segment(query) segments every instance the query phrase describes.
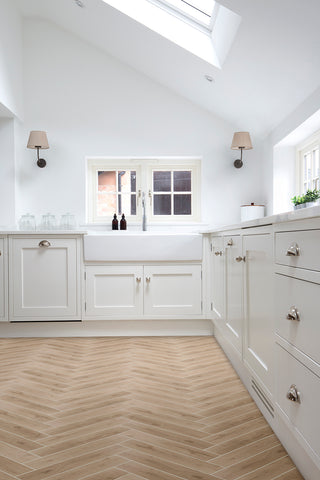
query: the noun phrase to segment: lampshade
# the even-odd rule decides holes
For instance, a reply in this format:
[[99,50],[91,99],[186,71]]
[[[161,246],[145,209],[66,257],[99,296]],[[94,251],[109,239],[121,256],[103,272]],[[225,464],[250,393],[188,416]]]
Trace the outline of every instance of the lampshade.
[[31,131],[29,137],[27,148],[36,149],[34,148],[48,149],[49,147],[47,136],[45,131]]
[[232,142],[231,149],[236,150],[242,148],[245,150],[254,148],[252,146],[250,135],[249,132],[235,132],[233,138]]

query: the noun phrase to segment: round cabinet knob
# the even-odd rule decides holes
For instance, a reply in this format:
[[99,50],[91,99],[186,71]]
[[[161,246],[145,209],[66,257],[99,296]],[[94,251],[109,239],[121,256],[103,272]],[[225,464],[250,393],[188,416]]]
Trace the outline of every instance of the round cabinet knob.
[[234,239],[230,238],[227,243],[228,246],[232,246],[233,244],[233,240]]
[[221,252],[217,251],[215,252],[215,256],[217,256],[221,255]]
[[288,397],[286,398],[293,402],[297,403],[301,403],[301,395],[299,391],[297,389],[296,385],[292,384],[289,389],[286,396]]
[[136,281],[137,283],[141,283],[141,277],[136,277]]
[[150,283],[151,279],[151,277],[147,276],[146,278],[146,282],[149,283]]
[[235,261],[236,260],[238,262],[245,261],[245,257],[240,256],[236,257]]
[[39,242],[39,247],[43,247],[47,248],[51,246],[50,242],[46,240],[43,240]]
[[299,256],[300,254],[300,249],[297,243],[292,243],[287,250],[286,255],[287,256]]
[[298,310],[295,306],[291,306],[289,310],[286,318],[291,321],[300,321],[300,315]]

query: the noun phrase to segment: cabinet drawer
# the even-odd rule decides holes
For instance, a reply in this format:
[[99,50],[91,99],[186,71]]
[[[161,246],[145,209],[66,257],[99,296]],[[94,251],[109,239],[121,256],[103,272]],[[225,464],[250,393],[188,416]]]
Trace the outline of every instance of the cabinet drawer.
[[[275,251],[276,253],[276,263],[284,265],[291,266],[313,270],[320,271],[320,256],[319,252],[320,238],[320,230],[310,230],[308,231],[302,231],[284,232],[276,233],[275,239],[276,243]],[[298,255],[287,255],[287,251],[290,247],[295,245],[296,244],[299,250]]]
[[[320,455],[320,437],[319,433],[320,429],[319,403],[320,391],[320,379],[307,368],[284,349],[277,344],[277,362],[278,366],[277,385],[277,404],[280,409],[292,424],[297,431],[318,456]],[[291,401],[287,397],[287,393],[291,385],[295,385],[300,393],[300,403]]]
[[[278,274],[275,274],[275,286],[276,296],[275,301],[276,323],[277,333],[300,350],[309,356],[315,361],[320,364],[320,351],[319,346],[320,330],[319,313],[318,315],[320,292],[320,285],[302,280],[297,279]],[[299,320],[288,319],[287,316],[294,316],[295,312],[290,312],[291,307],[295,307],[298,314]]]

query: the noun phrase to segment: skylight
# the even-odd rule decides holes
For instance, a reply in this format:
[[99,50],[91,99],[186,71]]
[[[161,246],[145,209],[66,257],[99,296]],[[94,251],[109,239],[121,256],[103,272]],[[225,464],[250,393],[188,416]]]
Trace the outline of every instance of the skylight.
[[[241,17],[222,5],[217,1],[211,0],[101,0],[168,40],[213,66],[220,69],[226,57],[237,32]],[[167,45],[168,53],[172,52],[171,47]]]
[[213,23],[213,13],[215,5],[215,0],[147,0],[150,2],[164,9],[170,13],[177,15],[181,18],[187,21],[190,21],[198,26],[203,27],[207,30],[211,31]]

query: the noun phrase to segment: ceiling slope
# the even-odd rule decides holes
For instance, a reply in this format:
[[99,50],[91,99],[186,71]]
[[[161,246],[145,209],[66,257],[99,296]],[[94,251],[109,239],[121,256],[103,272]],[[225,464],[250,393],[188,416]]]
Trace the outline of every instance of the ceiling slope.
[[[320,14],[320,0],[310,0],[303,2],[296,0],[223,0],[219,2],[242,17],[241,23],[228,55],[220,70],[149,29],[100,0],[82,0],[86,8],[79,8],[73,0],[16,0],[23,15],[48,20],[84,39],[201,107],[233,124],[240,129],[250,130],[256,136],[264,137],[315,90],[320,84],[320,30],[318,26]],[[211,75],[215,81],[208,82],[204,75]]]

